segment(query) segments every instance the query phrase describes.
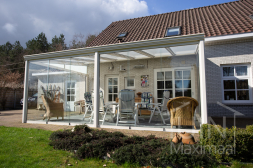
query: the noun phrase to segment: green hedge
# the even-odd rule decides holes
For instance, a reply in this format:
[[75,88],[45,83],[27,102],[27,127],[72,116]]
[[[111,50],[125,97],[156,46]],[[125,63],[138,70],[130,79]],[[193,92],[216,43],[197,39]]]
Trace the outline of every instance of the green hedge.
[[201,128],[200,133],[200,145],[204,148],[206,153],[210,153],[213,156],[220,162],[230,162],[234,160],[236,160],[244,162],[252,162],[253,160],[253,125],[247,126],[247,128],[246,129],[242,129],[234,127],[230,129],[226,128],[222,128],[221,126],[217,125],[204,124]]

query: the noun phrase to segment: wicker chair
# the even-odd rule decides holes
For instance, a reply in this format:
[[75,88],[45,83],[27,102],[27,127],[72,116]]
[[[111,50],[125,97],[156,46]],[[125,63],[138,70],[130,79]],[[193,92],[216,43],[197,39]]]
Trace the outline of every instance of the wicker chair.
[[41,97],[44,105],[46,109],[46,113],[44,115],[43,121],[46,118],[48,118],[48,122],[49,121],[51,117],[57,117],[58,120],[58,117],[62,117],[62,120],[64,120],[64,114],[63,103],[56,103],[49,99],[46,100],[43,94],[42,93]]
[[193,98],[189,97],[176,97],[167,102],[167,107],[170,112],[171,118],[170,117],[171,127],[173,127],[173,125],[192,126],[196,129],[195,123],[193,119],[195,110],[198,105],[198,101]]

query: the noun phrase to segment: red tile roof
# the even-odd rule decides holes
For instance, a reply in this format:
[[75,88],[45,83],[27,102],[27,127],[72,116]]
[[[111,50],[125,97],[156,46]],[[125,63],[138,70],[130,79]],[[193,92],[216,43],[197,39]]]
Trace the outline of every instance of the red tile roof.
[[181,35],[187,35],[191,34],[204,33],[206,37],[224,35],[242,33],[249,32],[253,32],[253,19],[249,16],[253,14],[253,0],[241,0],[227,3],[220,4],[197,8],[161,14],[125,20],[113,22],[104,30],[91,42],[89,46],[95,46],[119,43],[117,36],[122,32],[128,32],[128,35],[122,40],[126,42],[143,40],[161,38],[165,36],[166,29],[169,27],[181,26]]

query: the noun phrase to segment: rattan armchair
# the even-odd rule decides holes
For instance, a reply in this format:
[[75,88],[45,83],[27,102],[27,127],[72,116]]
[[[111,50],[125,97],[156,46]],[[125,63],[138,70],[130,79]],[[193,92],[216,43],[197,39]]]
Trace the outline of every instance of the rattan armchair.
[[170,117],[171,127],[173,127],[174,125],[181,126],[194,126],[195,130],[196,128],[195,123],[193,119],[195,110],[198,105],[198,101],[196,99],[189,97],[177,97],[172,99],[167,102],[167,107],[170,113],[171,119]]

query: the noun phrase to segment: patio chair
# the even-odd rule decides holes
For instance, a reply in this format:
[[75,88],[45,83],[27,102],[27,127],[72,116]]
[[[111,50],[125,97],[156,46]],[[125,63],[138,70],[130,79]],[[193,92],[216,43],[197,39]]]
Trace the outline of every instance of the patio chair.
[[85,113],[83,117],[83,121],[84,120],[88,112],[92,112],[92,104],[91,93],[90,92],[86,92],[84,93],[85,105]]
[[[164,91],[163,94],[163,98],[161,103],[150,103],[150,105],[153,105],[153,109],[152,107],[149,123],[150,123],[154,114],[156,113],[160,114],[161,118],[163,122],[163,124],[166,124],[164,119],[163,116],[163,112],[165,112],[166,111],[168,115],[169,116],[170,116],[166,106],[168,101],[169,101],[170,96],[170,92],[168,91]],[[168,118],[169,120],[169,117]]]
[[[117,117],[116,125],[117,127],[119,123],[134,123],[136,127],[136,123],[138,122],[138,115],[135,109],[135,94],[133,90],[129,90],[125,89],[119,92],[119,104],[118,108]],[[133,117],[134,119],[134,121],[122,121],[122,115],[126,115],[128,120],[129,115]]]
[[80,115],[83,111],[82,110],[83,107],[85,107],[85,100],[78,100],[80,101],[75,101],[74,104],[75,107],[79,106],[79,113]]
[[47,98],[47,100],[44,95],[43,93],[41,96],[41,97],[44,105],[46,109],[46,113],[44,115],[43,121],[46,118],[48,118],[48,122],[49,121],[51,117],[57,117],[58,120],[58,117],[62,117],[62,120],[64,120],[64,114],[63,103],[56,103],[51,100]]
[[[98,121],[102,121],[102,125],[104,124],[105,118],[107,114],[107,112],[110,112],[110,110],[109,106],[104,104],[104,98],[103,93],[100,89],[100,93],[99,106],[99,114],[103,117],[101,118],[103,119]],[[90,124],[92,120],[93,120],[94,116],[94,109],[92,104],[92,110],[93,110],[91,114],[90,120]],[[92,92],[92,102],[94,102],[94,92]]]
[[173,127],[174,125],[181,126],[194,126],[195,130],[196,128],[194,120],[194,114],[195,110],[198,105],[198,101],[196,99],[189,97],[177,97],[172,99],[167,103],[167,107],[170,112],[171,118],[170,117],[171,127]]

